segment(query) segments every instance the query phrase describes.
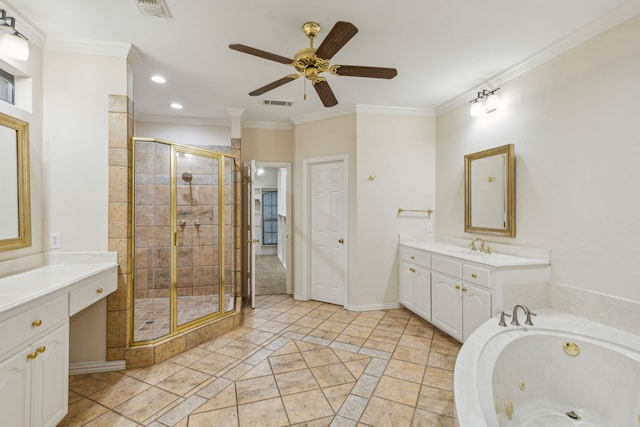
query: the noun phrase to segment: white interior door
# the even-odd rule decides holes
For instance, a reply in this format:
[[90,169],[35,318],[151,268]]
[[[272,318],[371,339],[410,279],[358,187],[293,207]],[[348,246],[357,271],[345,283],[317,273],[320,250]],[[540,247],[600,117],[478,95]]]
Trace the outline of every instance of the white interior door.
[[251,307],[255,308],[256,279],[255,275],[256,263],[255,255],[256,244],[260,242],[256,235],[255,216],[255,190],[254,186],[256,166],[254,160],[251,160],[247,170],[248,186],[248,216],[249,234],[248,238],[249,262],[249,266],[250,274],[249,274],[251,301]]
[[310,248],[309,253],[310,293],[311,299],[331,303],[344,305],[343,297],[346,285],[346,244],[345,240],[347,219],[346,214],[346,197],[344,165],[344,161],[333,161],[321,163],[309,164],[310,189]]

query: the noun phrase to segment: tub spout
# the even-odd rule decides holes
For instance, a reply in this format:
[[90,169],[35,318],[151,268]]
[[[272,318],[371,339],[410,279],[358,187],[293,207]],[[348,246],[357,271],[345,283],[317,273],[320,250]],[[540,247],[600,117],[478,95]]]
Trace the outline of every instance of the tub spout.
[[532,326],[533,326],[533,323],[531,319],[531,316],[536,316],[536,314],[530,311],[526,306],[519,304],[518,304],[514,306],[512,315],[512,319],[511,324],[515,326],[520,326],[520,324],[518,320],[518,308],[522,308],[526,316],[525,325]]

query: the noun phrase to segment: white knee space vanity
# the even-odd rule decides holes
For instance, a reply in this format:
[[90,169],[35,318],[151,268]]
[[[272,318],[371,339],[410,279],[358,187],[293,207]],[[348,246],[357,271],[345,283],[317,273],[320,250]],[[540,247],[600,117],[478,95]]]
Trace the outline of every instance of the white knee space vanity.
[[84,254],[40,254],[18,260],[0,262],[0,272],[5,276],[0,278],[0,413],[2,417],[0,424],[6,426],[54,426],[67,414],[69,362],[69,318],[80,311],[115,291],[117,287],[117,259],[115,253]]
[[548,284],[549,264],[549,251],[535,249],[510,247],[506,245],[488,244],[493,249],[516,252],[528,256],[473,251],[460,239],[451,239],[447,242],[421,239],[401,236],[399,244],[399,303],[459,341],[464,342],[473,331],[488,319],[506,309],[512,309],[509,305],[524,298],[528,300],[538,295],[526,295],[543,293]]

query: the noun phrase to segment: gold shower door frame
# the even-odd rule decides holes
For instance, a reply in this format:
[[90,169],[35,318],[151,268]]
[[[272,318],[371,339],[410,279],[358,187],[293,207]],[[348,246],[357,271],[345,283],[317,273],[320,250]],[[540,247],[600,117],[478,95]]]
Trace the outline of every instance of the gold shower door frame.
[[[131,291],[132,311],[130,317],[130,341],[132,346],[146,345],[161,341],[214,319],[233,314],[234,310],[227,311],[225,301],[225,255],[225,158],[231,159],[235,163],[235,158],[230,155],[153,138],[134,137],[133,163],[134,167],[133,175],[135,178],[135,145],[136,141],[168,145],[170,149],[170,228],[171,240],[169,301],[170,309],[170,328],[167,334],[145,340],[135,341],[135,311],[136,305],[135,282],[136,270],[135,255],[136,251],[135,226],[136,210],[135,196],[136,186],[134,181],[133,188],[133,199],[131,217],[133,219],[131,227],[132,238],[131,243],[132,247],[131,254],[134,272],[131,276]],[[178,324],[178,257],[179,235],[178,212],[178,170],[177,159],[178,153],[209,158],[217,160],[218,170],[217,174],[218,180],[217,208],[218,212],[218,254],[217,258],[218,266],[218,310],[182,324]],[[232,298],[231,304],[235,303]]]

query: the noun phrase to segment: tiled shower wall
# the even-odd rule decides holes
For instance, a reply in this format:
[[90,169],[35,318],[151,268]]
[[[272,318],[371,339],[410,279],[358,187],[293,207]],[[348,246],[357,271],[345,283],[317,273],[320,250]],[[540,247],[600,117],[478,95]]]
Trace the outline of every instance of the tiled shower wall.
[[[234,302],[228,303],[226,307],[238,307],[236,311],[229,316],[214,320],[152,345],[130,347],[130,330],[132,298],[132,276],[133,270],[131,249],[132,227],[133,222],[131,217],[133,198],[133,146],[132,140],[134,128],[133,110],[131,101],[125,95],[110,95],[109,103],[109,250],[118,253],[118,289],[107,298],[107,360],[126,360],[128,368],[144,367],[158,363],[226,332],[240,325],[243,320],[239,302],[241,297],[240,275],[241,255],[240,245],[241,217],[240,201],[241,177],[240,170],[232,167],[227,168],[235,177],[235,184],[228,184],[229,206],[225,208],[225,218],[235,218],[233,229],[229,226],[224,240],[229,246],[225,263],[226,273],[237,285],[233,296],[229,295],[231,285],[225,286],[225,292]],[[228,149],[239,165],[240,159],[240,139],[233,138]],[[228,160],[231,166],[234,161]]]

